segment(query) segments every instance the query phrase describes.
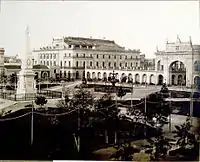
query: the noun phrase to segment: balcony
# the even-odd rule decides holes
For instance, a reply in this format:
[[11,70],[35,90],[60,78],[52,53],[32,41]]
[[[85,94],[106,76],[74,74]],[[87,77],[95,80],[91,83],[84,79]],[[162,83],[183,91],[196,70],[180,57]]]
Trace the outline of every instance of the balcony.
[[85,67],[83,66],[78,67],[72,66],[73,67],[69,66],[64,66],[66,67],[60,67],[60,69],[85,69]]

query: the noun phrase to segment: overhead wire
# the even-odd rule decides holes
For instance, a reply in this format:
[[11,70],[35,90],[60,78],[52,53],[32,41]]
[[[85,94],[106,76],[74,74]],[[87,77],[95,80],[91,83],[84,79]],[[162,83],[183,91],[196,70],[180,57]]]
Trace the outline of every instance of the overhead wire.
[[[56,114],[50,114],[37,112],[33,111],[34,114],[42,115],[43,116],[60,116],[67,115],[79,109],[80,108],[77,108],[68,112]],[[32,113],[33,112],[29,112],[27,113],[26,113],[22,115],[15,117],[8,118],[2,119],[0,119],[0,121],[5,121],[14,120],[20,118],[21,118],[28,115]],[[110,108],[116,105],[117,104],[113,104],[107,107],[101,108],[96,109],[96,111],[97,111]],[[131,106],[134,107],[135,107],[140,105],[144,103],[144,101],[141,101],[143,102],[133,105]],[[151,102],[147,101],[150,103],[160,103],[158,102]],[[123,106],[123,104],[119,104],[122,106]]]

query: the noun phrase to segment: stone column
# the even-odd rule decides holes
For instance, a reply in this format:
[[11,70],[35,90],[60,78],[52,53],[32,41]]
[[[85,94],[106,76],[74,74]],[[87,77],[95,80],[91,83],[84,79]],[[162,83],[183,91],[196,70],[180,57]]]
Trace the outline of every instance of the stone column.
[[[166,56],[164,56],[163,64],[164,66],[163,72],[164,72],[163,80],[164,84],[166,82],[167,85],[170,84],[170,80],[169,77],[170,79],[169,74],[169,70],[168,57]],[[158,78],[157,77],[157,79],[158,79]]]

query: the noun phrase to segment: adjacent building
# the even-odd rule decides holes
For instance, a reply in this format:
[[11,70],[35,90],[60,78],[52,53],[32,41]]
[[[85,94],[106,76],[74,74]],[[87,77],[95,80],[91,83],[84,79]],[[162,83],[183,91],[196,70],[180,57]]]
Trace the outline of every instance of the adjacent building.
[[127,69],[131,70],[140,69],[141,59],[141,54],[140,50],[127,50],[123,47],[120,46],[113,41],[104,39],[97,39],[77,37],[64,37],[60,39],[53,39],[51,46],[42,47],[39,49],[33,51],[34,59],[34,64],[36,65],[38,64],[47,66],[53,73],[48,75],[48,77],[61,77],[68,78],[81,79],[85,74],[85,69],[102,69],[123,70]]

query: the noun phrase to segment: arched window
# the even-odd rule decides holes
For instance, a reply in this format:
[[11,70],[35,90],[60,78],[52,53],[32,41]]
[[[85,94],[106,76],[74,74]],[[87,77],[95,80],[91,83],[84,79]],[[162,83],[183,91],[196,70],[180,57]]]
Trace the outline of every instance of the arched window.
[[76,63],[76,67],[78,67],[78,60]]

